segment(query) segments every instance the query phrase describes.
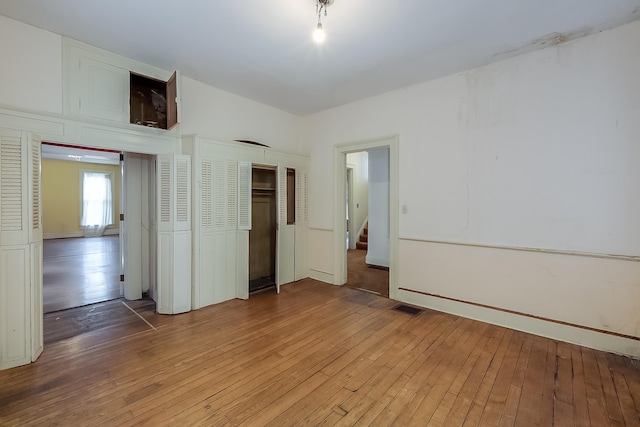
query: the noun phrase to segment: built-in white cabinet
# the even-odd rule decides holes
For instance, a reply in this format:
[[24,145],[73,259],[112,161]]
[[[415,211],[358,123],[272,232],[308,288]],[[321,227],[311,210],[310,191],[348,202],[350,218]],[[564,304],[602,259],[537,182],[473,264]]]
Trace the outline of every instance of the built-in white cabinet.
[[131,124],[160,129],[172,129],[179,121],[179,97],[177,72],[168,72],[136,61],[130,60],[79,42],[64,38],[64,102],[65,114],[71,116],[116,122],[120,124]]
[[[308,277],[307,246],[308,213],[304,207],[308,205],[308,158],[279,152],[268,148],[233,142],[216,141],[196,136],[183,137],[182,144],[184,152],[192,156],[193,164],[193,221],[193,263],[192,268],[193,290],[193,309],[198,308],[235,298],[249,298],[249,233],[251,229],[251,170],[254,165],[275,168],[282,178],[278,180],[278,238],[276,274],[277,286],[303,278]],[[287,191],[295,192],[293,214],[286,208],[292,204],[287,199]],[[288,171],[296,178],[286,180]]]
[[29,363],[36,360],[43,350],[43,330],[42,279],[42,228],[40,160],[40,140],[28,132],[0,128],[0,314],[0,370]]

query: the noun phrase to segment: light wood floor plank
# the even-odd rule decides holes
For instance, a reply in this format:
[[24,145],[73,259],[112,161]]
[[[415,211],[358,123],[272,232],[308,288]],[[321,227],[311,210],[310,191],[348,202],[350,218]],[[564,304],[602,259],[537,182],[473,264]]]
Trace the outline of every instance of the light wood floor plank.
[[[640,426],[640,362],[621,356],[604,353],[426,309],[414,316],[392,309],[398,303],[362,291],[306,280],[282,287],[281,293],[263,292],[252,295],[248,301],[235,300],[176,316],[159,316],[141,302],[130,302],[156,329],[151,329],[136,316],[120,315],[107,304],[78,312],[78,320],[93,322],[95,327],[65,338],[69,326],[60,322],[59,338],[46,344],[44,353],[36,363],[0,372],[0,425],[78,425],[89,426],[178,425],[361,426],[374,425],[423,426],[427,425],[460,426],[532,425],[581,426]],[[65,322],[73,321],[73,311],[65,314]]]

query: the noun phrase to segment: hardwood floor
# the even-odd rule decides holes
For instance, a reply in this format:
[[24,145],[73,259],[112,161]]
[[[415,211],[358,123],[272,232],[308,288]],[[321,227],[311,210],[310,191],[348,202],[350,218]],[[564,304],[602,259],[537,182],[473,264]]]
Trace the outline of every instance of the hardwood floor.
[[426,309],[415,316],[397,310],[395,301],[345,287],[336,287],[308,279],[282,287],[281,294],[266,292],[253,294],[248,301],[234,300],[176,316],[157,315],[141,302],[140,314],[154,329],[133,315],[116,327],[111,323],[71,337],[51,340],[37,363],[0,372],[0,425],[249,425],[253,426],[324,425],[477,425],[640,426],[640,362],[626,358]]
[[44,315],[44,344],[46,345],[54,342],[103,329],[108,329],[110,334],[115,337],[143,331],[150,328],[145,322],[140,319],[136,313],[144,315],[152,315],[155,310],[155,301],[146,298],[138,301],[127,301],[123,299],[117,299],[66,310],[50,313]]
[[347,251],[347,281],[346,286],[375,293],[382,296],[389,297],[389,270],[379,267],[366,264],[366,258],[367,250],[356,249]]
[[101,237],[58,239],[49,239],[43,241],[43,298],[44,312],[48,313],[105,301],[120,297],[120,265],[119,236],[103,236]]

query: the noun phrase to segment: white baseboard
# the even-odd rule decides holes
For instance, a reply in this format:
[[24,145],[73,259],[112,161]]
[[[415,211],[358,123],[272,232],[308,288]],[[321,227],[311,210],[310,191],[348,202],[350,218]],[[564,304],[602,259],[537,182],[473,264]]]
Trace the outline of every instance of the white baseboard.
[[[76,238],[83,237],[82,231],[73,231],[75,232],[55,233],[43,233],[43,240],[52,239]],[[121,233],[117,227],[112,229],[106,229],[103,235],[118,235]]]
[[484,322],[553,339],[571,343],[599,350],[640,358],[640,341],[616,335],[584,328],[528,316],[516,314],[496,309],[478,306],[470,303],[455,301],[408,290],[400,289],[398,293],[399,301]]
[[315,280],[331,284],[333,284],[333,274],[326,272],[310,268],[309,271],[309,277]]

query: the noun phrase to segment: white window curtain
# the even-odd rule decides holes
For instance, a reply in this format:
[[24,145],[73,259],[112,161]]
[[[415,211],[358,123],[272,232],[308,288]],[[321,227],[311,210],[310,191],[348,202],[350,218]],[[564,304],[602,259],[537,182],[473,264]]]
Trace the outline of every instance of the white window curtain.
[[113,223],[113,207],[112,184],[112,178],[110,173],[94,172],[82,172],[82,213],[81,226],[84,237],[101,236],[104,232],[105,228]]

